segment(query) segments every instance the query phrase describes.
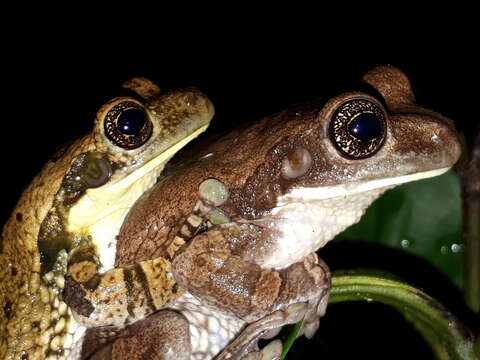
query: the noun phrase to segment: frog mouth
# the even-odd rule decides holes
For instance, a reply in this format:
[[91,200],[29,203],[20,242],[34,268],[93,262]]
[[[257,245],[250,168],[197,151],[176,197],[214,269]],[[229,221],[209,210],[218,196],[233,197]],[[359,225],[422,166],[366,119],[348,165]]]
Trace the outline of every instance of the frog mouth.
[[443,168],[437,169],[394,177],[360,181],[337,185],[327,186],[323,186],[315,188],[294,188],[287,194],[280,197],[277,203],[278,206],[297,201],[297,199],[302,199],[302,201],[315,200],[321,200],[348,196],[377,189],[386,188],[390,188],[400,184],[438,176],[448,171],[451,167],[447,167]]

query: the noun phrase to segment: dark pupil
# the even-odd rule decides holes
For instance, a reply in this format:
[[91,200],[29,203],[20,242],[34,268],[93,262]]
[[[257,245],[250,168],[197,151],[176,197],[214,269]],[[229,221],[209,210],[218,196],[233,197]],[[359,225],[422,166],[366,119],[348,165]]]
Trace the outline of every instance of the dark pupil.
[[375,114],[371,113],[362,113],[355,117],[348,125],[348,131],[356,138],[363,141],[369,141],[374,139],[381,135],[381,122],[379,118]]
[[138,109],[128,109],[123,111],[118,118],[117,123],[117,127],[119,132],[126,135],[135,135],[139,134],[143,127],[146,121],[146,114],[144,110]]

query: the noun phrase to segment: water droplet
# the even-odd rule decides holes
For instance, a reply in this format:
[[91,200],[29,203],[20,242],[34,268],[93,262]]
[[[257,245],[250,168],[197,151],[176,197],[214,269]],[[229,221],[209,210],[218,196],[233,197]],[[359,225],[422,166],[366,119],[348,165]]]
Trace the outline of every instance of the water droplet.
[[451,250],[453,253],[457,253],[463,250],[463,244],[459,244],[453,243],[451,246]]
[[410,241],[406,239],[402,239],[404,240],[401,240],[400,245],[401,243],[402,248],[408,248],[410,245]]
[[448,250],[448,247],[444,245],[445,246],[442,246],[440,250],[442,254],[445,254],[443,255],[447,254]]

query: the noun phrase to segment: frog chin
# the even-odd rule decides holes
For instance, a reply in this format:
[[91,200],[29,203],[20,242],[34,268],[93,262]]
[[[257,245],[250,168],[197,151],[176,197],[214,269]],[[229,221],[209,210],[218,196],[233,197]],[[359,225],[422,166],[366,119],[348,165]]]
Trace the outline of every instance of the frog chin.
[[263,267],[280,269],[300,260],[305,256],[319,249],[341,232],[351,225],[357,223],[371,203],[387,190],[403,183],[440,175],[450,168],[443,168],[434,170],[390,178],[378,179],[338,185],[313,188],[297,188],[277,200],[277,205],[269,215],[260,220],[265,225],[272,229],[277,229],[271,235],[273,242],[272,251],[260,261]]

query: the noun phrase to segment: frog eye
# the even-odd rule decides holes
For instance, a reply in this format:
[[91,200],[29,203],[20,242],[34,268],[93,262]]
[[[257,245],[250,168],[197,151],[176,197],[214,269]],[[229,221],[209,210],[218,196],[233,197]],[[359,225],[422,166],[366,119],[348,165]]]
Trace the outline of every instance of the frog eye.
[[104,121],[104,129],[106,137],[115,145],[128,150],[137,148],[145,144],[152,135],[153,125],[148,115],[142,106],[132,101],[123,101],[110,109],[106,115]]
[[355,98],[343,102],[335,111],[332,116],[329,127],[329,136],[336,149],[344,156],[351,159],[362,159],[370,156],[377,152],[381,147],[386,136],[386,115],[383,109],[379,105],[372,101],[364,98]]

